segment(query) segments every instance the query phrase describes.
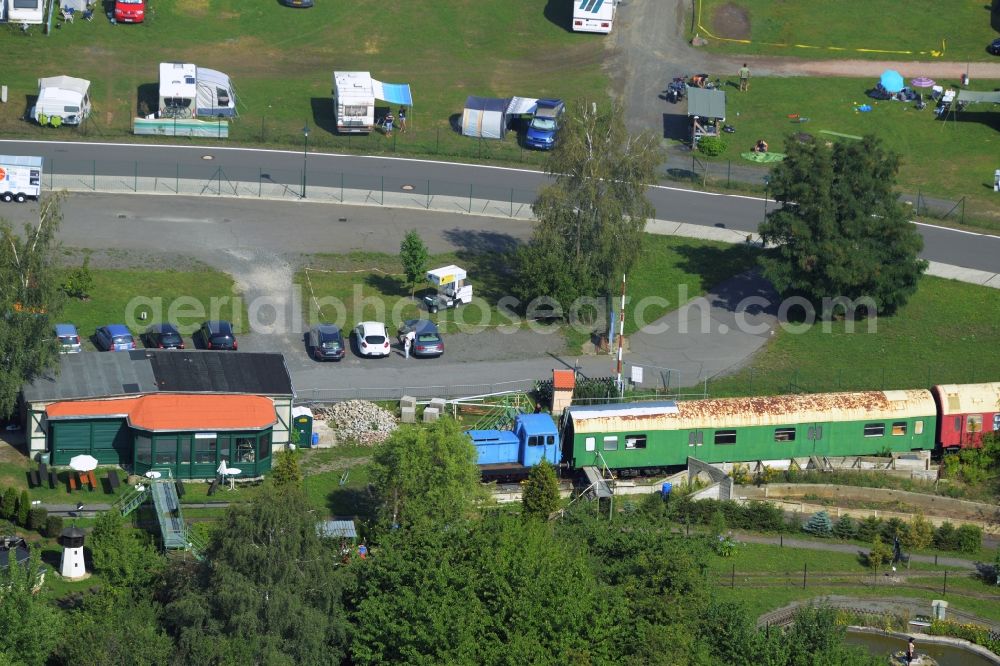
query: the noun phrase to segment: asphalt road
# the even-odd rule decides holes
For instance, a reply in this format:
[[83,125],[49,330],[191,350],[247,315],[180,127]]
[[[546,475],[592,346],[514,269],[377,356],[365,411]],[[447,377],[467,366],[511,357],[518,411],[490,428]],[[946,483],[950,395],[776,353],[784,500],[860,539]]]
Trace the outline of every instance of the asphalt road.
[[[210,179],[221,173],[226,179],[256,181],[260,178],[291,185],[302,182],[303,154],[298,152],[198,146],[183,147],[113,144],[0,141],[0,153],[45,156],[47,169],[59,173],[146,176]],[[309,185],[397,191],[410,186],[421,192],[428,187],[434,194],[525,203],[532,201],[538,189],[550,180],[544,173],[520,169],[397,158],[323,154],[309,154],[308,177]],[[765,214],[765,203],[760,198],[700,192],[656,185],[647,192],[658,219],[751,232],[755,230]],[[992,272],[1000,272],[1000,237],[921,225],[920,230],[925,239],[924,259]],[[226,210],[240,205],[229,198],[221,203]],[[232,219],[232,215],[221,211],[213,216]]]

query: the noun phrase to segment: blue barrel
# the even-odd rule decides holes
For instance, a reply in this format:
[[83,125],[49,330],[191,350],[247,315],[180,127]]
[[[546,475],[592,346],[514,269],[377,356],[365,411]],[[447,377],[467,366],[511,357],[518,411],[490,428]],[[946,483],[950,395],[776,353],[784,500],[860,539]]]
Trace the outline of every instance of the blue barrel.
[[661,496],[665,499],[669,496],[672,489],[672,484],[668,482],[663,482],[661,489]]
[[314,448],[318,446],[319,442],[319,434],[315,432],[313,432],[311,438],[311,444]]

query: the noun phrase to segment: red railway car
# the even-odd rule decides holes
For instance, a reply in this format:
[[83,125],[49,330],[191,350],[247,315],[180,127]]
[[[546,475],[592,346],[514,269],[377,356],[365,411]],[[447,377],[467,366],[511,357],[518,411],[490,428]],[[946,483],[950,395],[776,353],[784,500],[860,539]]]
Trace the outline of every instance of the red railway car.
[[938,409],[938,444],[945,449],[956,449],[982,446],[982,435],[1000,431],[1000,382],[989,383],[952,385],[935,385],[932,390]]

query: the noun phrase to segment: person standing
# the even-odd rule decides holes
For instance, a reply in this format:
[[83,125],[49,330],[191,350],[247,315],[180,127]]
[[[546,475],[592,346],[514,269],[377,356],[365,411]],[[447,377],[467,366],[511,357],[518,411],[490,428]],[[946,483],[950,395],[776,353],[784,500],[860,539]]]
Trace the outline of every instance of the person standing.
[[393,116],[390,111],[385,117],[384,122],[385,135],[388,137],[392,135],[393,126],[394,120]]
[[909,637],[905,658],[907,664],[911,664],[916,658],[916,653],[914,639],[911,637]]
[[415,331],[411,331],[406,332],[404,339],[404,348],[405,358],[409,359],[410,357],[411,350],[415,337]]
[[750,70],[745,62],[739,71],[739,90],[745,92],[749,90]]
[[401,106],[398,111],[397,116],[399,127],[400,133],[405,133],[407,128],[406,115],[406,108]]

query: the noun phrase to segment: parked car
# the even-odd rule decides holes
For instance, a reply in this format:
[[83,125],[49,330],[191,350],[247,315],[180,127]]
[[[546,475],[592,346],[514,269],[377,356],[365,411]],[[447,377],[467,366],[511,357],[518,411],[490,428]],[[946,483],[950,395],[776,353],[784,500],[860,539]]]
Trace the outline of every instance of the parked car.
[[282,4],[289,7],[300,8],[312,8],[314,3],[313,0],[281,0]]
[[437,325],[432,321],[424,319],[405,320],[398,331],[398,338],[401,345],[405,345],[405,336],[412,331],[414,336],[410,355],[424,357],[440,357],[444,352],[444,342],[439,332]]
[[95,336],[95,343],[98,349],[102,351],[127,351],[136,349],[134,338],[127,327],[121,324],[111,324],[97,329]]
[[76,327],[72,324],[55,324],[55,331],[60,347],[60,353],[78,353],[82,351],[81,342]]
[[196,344],[203,349],[210,350],[230,350],[234,351],[238,349],[238,345],[230,322],[218,320],[204,322],[195,334]]
[[554,146],[561,118],[565,110],[565,106],[562,100],[554,99],[538,99],[536,109],[530,122],[525,137],[525,146],[544,150],[551,150]]
[[185,347],[182,337],[174,325],[167,323],[160,323],[151,325],[147,328],[144,335],[146,348],[172,349],[184,349]]
[[388,334],[385,325],[380,322],[369,321],[359,323],[353,331],[357,347],[358,353],[363,356],[376,357],[384,357],[390,355],[390,344]]
[[306,337],[306,344],[309,355],[318,361],[329,360],[339,361],[345,357],[345,347],[342,333],[338,326],[331,324],[320,324],[310,329]]
[[114,18],[116,22],[123,23],[140,23],[144,21],[146,7],[145,0],[115,0],[114,7]]
[[987,47],[987,52],[991,54],[991,55],[1000,56],[1000,38],[997,38],[990,43]]

